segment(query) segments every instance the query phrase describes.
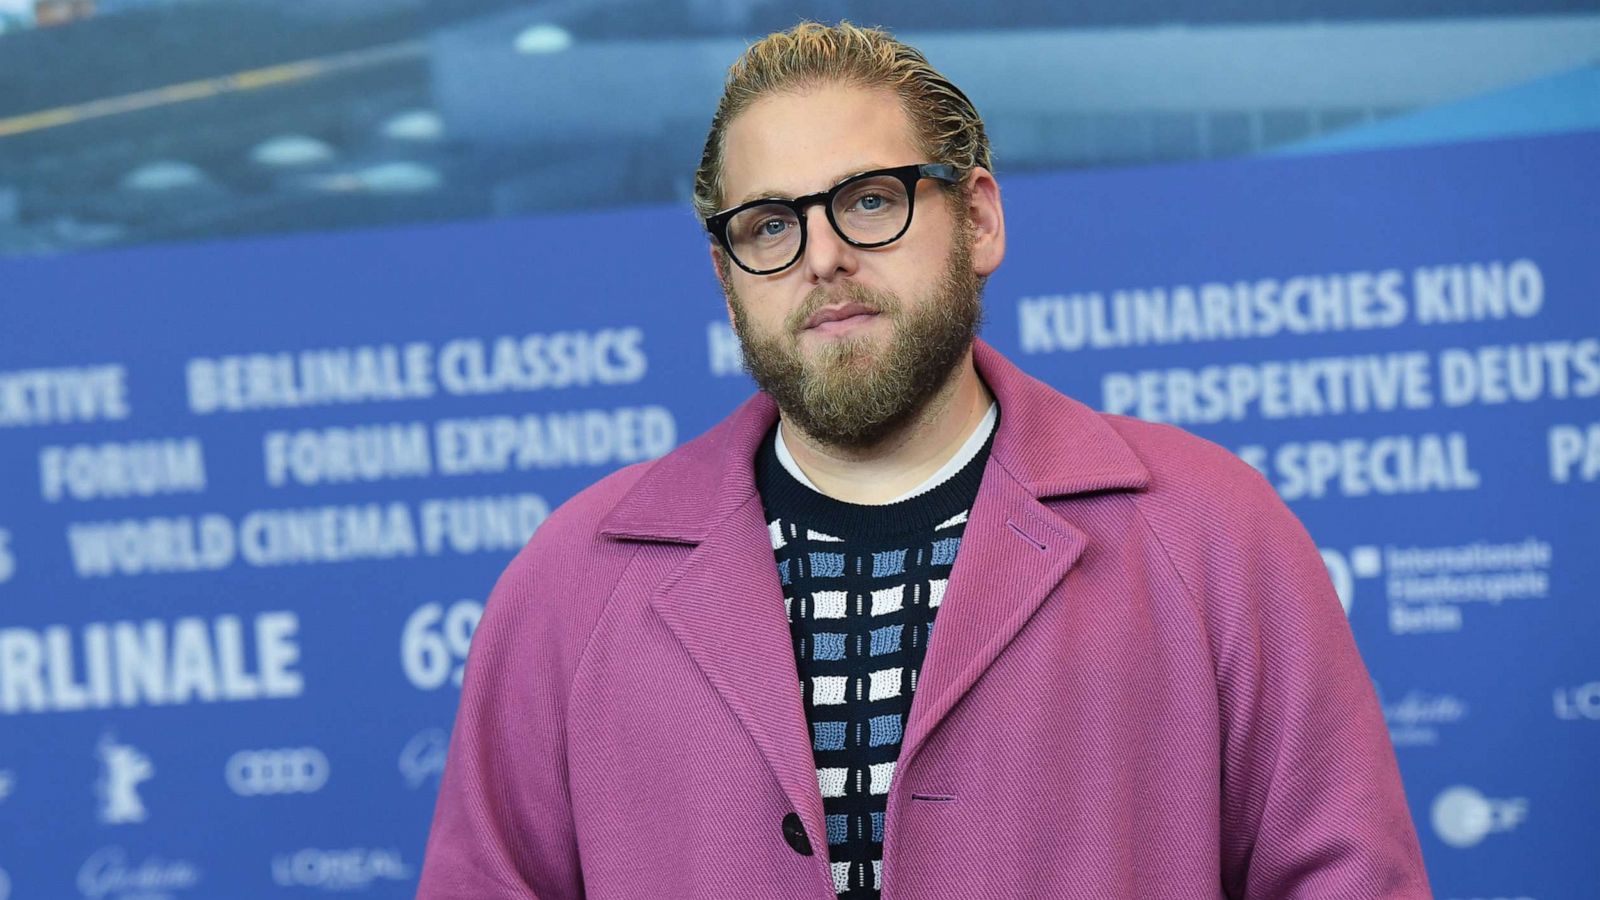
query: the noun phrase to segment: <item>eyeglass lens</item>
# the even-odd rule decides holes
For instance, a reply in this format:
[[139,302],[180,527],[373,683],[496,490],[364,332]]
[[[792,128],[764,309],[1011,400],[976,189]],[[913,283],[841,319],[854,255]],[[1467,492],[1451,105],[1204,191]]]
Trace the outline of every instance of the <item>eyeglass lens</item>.
[[[874,176],[850,183],[835,195],[832,205],[833,220],[838,231],[849,240],[862,244],[872,244],[890,240],[899,234],[907,224],[910,207],[904,183],[896,176]],[[791,208],[770,204],[750,208],[734,216],[727,225],[728,242],[735,257],[744,265],[757,271],[784,267],[799,254],[801,224]]]

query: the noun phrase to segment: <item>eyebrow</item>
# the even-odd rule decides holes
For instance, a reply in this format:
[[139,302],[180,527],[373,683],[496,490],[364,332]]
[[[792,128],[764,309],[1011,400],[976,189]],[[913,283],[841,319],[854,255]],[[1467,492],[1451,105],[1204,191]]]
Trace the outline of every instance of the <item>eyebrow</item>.
[[[732,206],[741,206],[756,200],[765,199],[795,199],[795,195],[776,189],[750,192]],[[871,163],[857,167],[853,167],[829,181],[827,186],[830,188],[855,175],[887,167],[877,163]]]

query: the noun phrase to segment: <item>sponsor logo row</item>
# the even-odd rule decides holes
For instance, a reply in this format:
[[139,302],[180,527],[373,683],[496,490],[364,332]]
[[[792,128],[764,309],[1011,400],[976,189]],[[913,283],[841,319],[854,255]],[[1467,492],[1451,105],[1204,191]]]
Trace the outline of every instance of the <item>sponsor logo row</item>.
[[[147,900],[178,897],[180,893],[193,897],[206,888],[203,870],[194,861],[151,855],[136,860],[123,846],[111,845],[92,852],[78,868],[74,885],[82,900]],[[272,884],[285,888],[314,888],[336,892],[361,892],[380,882],[407,881],[419,875],[414,865],[405,860],[400,850],[392,847],[354,847],[333,849],[305,848],[273,855],[265,868]],[[11,899],[13,883],[6,870],[0,867],[0,900]]]
[[[307,887],[341,892],[362,891],[382,881],[408,881],[418,874],[397,848],[352,847],[335,849],[305,848],[273,855],[266,868],[272,883],[280,887]],[[205,879],[201,867],[189,860],[150,856],[135,860],[122,846],[113,845],[96,850],[78,868],[75,888],[84,900],[142,900],[154,897],[170,897],[202,889]],[[6,898],[6,883],[0,873],[0,900]]]
[[[1381,684],[1374,684],[1394,746],[1399,747],[1433,746],[1440,743],[1445,730],[1469,717],[1472,707],[1462,698],[1452,694],[1413,689],[1398,695],[1386,696]],[[1600,722],[1600,681],[1593,681],[1576,686],[1555,688],[1551,694],[1551,714],[1558,720],[1576,722]]]
[[[239,750],[230,755],[221,767],[222,781],[232,793],[242,798],[317,793],[325,787],[333,776],[333,766],[327,754],[315,746]],[[105,826],[145,822],[152,817],[144,795],[151,790],[158,773],[154,755],[109,733],[102,735],[96,746],[100,772],[93,785],[97,820]],[[443,772],[449,737],[442,727],[419,731],[405,743],[396,757],[398,774],[408,789],[416,790],[436,781]],[[0,769],[0,803],[4,803],[14,792],[19,779],[12,769]]]
[[[362,891],[379,881],[408,881],[419,873],[395,848],[354,847],[333,849],[307,848],[274,854],[267,869],[273,884],[282,887],[307,887],[339,892]],[[147,900],[154,897],[172,897],[202,886],[202,868],[190,861],[153,855],[136,861],[122,846],[107,846],[88,856],[77,873],[76,886],[84,900]],[[228,757],[222,767],[222,780],[240,798],[315,793],[328,784],[333,768],[328,756],[317,747],[298,747],[239,750]],[[98,800],[97,818],[105,826],[147,822],[152,816],[141,793],[158,774],[152,755],[107,733],[97,744],[101,772],[93,787]],[[444,728],[423,729],[408,739],[397,755],[397,771],[404,785],[414,790],[436,783],[444,768],[449,736]],[[0,802],[9,796],[17,780],[12,770],[0,770]],[[10,900],[13,882],[5,869],[0,867],[0,900]]]

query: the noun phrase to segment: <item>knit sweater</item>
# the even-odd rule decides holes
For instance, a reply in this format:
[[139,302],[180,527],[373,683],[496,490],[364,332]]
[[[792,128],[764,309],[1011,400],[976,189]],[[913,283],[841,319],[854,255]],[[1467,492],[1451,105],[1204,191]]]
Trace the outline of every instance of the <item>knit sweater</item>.
[[829,860],[836,894],[843,900],[879,898],[887,795],[926,648],[992,443],[992,432],[975,456],[948,478],[920,494],[885,505],[860,505],[836,500],[801,483],[779,460],[773,432],[768,434],[757,460],[756,472],[782,585],[825,816]]

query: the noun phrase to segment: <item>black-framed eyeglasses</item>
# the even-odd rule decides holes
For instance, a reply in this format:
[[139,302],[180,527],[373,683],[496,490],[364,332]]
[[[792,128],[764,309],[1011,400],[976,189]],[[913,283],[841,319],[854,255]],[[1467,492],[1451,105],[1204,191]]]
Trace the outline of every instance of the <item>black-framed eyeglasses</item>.
[[822,204],[832,228],[845,242],[860,248],[882,247],[900,238],[910,228],[917,182],[926,177],[953,185],[960,180],[955,165],[928,163],[873,170],[854,175],[824,191],[792,199],[762,198],[718,213],[705,219],[706,228],[740,268],[754,275],[771,274],[788,268],[804,254],[807,235],[805,210],[814,204]]

